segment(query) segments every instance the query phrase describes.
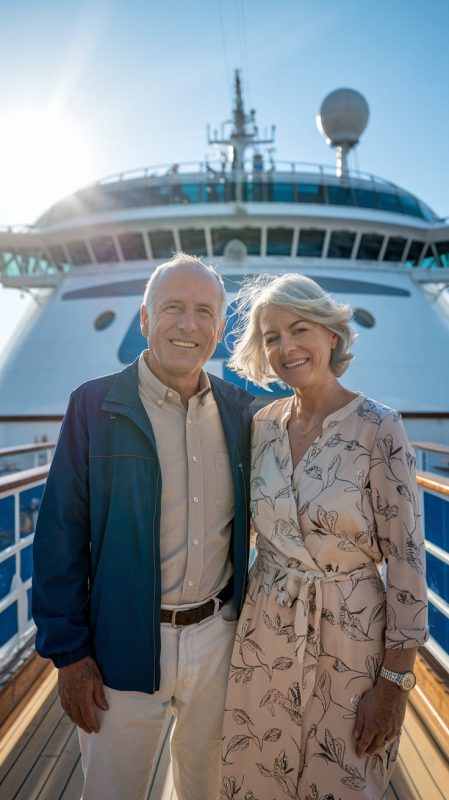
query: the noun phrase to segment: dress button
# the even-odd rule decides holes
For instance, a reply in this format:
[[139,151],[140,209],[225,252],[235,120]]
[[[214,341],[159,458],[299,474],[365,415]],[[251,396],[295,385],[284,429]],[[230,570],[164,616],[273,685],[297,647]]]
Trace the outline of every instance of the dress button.
[[195,503],[198,503],[199,501],[199,499],[196,495],[193,499],[194,504]]
[[194,538],[193,543],[196,547],[199,543],[199,540],[198,539],[195,539]]
[[173,397],[173,392],[171,391],[167,391],[167,395],[169,398]]
[[197,462],[197,458],[196,456],[192,456],[192,461],[196,463]]
[[159,400],[157,404],[158,404],[159,407],[162,407],[163,403],[163,400]]
[[188,581],[188,585],[189,587],[193,587],[194,584],[193,581],[189,580],[191,581]]

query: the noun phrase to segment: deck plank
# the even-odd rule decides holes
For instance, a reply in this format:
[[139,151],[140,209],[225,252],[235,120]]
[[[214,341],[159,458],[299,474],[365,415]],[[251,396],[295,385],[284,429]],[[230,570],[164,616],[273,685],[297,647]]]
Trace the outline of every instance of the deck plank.
[[[62,712],[56,686],[41,706],[0,769],[1,794],[9,800],[80,800],[83,778],[76,729]],[[408,706],[396,770],[386,796],[388,800],[445,800],[449,785],[449,766],[444,756],[437,747],[414,709]],[[176,800],[176,794],[173,788],[168,745],[169,733],[168,726],[165,732],[165,745],[162,752],[158,769],[152,781],[152,788],[147,800]]]
[[[69,796],[80,799],[82,792],[83,781],[80,756],[78,735],[76,729],[72,724],[66,726],[70,732],[64,748],[57,759],[53,769],[49,775],[37,797],[41,800],[59,800],[63,798],[67,800]],[[74,785],[70,786],[73,774],[79,769],[78,779],[76,783],[76,791]],[[61,735],[59,740],[62,741]]]

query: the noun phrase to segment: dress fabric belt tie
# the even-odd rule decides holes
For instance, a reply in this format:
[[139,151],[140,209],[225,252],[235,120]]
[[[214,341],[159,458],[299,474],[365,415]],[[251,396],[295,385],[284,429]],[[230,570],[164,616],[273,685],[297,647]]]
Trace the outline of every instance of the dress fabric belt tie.
[[[259,553],[258,557],[262,559],[264,570],[272,574],[281,570],[284,576],[275,583],[274,588],[277,593],[276,601],[277,605],[292,607],[295,603],[294,622],[294,632],[297,639],[295,651],[298,662],[299,671],[297,671],[300,696],[298,711],[302,720],[304,710],[313,693],[315,685],[315,676],[318,659],[321,653],[321,637],[320,632],[322,612],[322,587],[324,583],[340,582],[355,579],[361,579],[379,576],[378,567],[374,561],[350,571],[325,574],[319,571],[295,569],[282,566],[266,559]],[[303,765],[306,733],[302,726],[301,739],[301,770]]]

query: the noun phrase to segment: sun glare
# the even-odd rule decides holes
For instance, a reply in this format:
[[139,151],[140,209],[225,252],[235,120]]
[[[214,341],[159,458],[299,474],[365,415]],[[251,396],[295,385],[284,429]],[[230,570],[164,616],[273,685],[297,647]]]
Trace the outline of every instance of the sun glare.
[[[50,205],[72,191],[93,180],[92,158],[85,133],[81,125],[61,116],[28,110],[4,115],[0,120],[0,225],[6,222],[30,223]],[[4,209],[7,219],[2,219],[1,209]]]

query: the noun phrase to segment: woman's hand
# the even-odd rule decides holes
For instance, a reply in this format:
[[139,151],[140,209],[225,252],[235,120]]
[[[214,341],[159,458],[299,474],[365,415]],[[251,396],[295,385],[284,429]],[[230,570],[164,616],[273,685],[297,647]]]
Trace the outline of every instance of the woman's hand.
[[405,715],[408,693],[401,690],[396,684],[379,676],[377,683],[363,695],[358,705],[354,733],[357,756],[361,757],[367,753],[372,754],[384,748],[386,743],[399,735]]

